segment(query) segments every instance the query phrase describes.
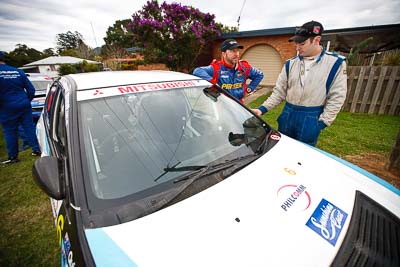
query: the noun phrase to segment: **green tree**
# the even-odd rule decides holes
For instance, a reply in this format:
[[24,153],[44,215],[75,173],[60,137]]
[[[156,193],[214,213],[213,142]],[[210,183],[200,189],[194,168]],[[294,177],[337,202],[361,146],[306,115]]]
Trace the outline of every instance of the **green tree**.
[[70,31],[65,32],[67,33],[61,33],[56,35],[57,50],[59,54],[60,53],[65,50],[72,49],[76,49],[78,48],[80,44],[84,43],[82,34],[76,31],[74,33]]
[[85,59],[95,59],[95,54],[94,50],[85,43],[82,36],[79,32],[75,31],[75,33],[68,31],[67,33],[57,34],[57,40],[58,49],[57,47],[58,53],[62,56],[68,56],[77,57]]
[[60,65],[58,72],[60,77],[61,76],[71,74],[87,72],[96,72],[101,71],[101,67],[98,65],[89,63],[85,60],[82,61],[82,62],[75,64],[64,64]]
[[222,24],[216,23],[214,15],[207,13],[206,14],[191,6],[183,6],[177,3],[173,3],[169,4],[165,2],[160,5],[154,0],[146,3],[141,10],[132,15],[132,20],[129,25],[133,35],[133,42],[144,49],[142,51],[147,62],[155,62],[164,63],[170,68],[174,70],[191,71],[198,57],[207,50],[214,39],[221,34]]
[[43,53],[35,49],[31,48],[24,44],[17,44],[15,49],[6,55],[7,62],[8,64],[16,67],[20,67],[26,64],[39,60],[43,58]]
[[61,64],[58,70],[59,77],[65,75],[78,73],[78,71],[75,65],[76,64]]
[[104,38],[105,44],[102,48],[101,53],[104,58],[122,58],[128,54],[126,49],[133,45],[132,40],[132,33],[128,25],[131,19],[125,19],[123,20],[117,20],[114,25],[109,27],[106,33],[106,37]]
[[76,50],[74,49],[66,49],[59,52],[60,57],[61,56],[65,56],[78,57],[78,54]]
[[222,30],[222,34],[223,33],[238,32],[239,28],[235,26],[223,26]]
[[104,39],[106,45],[111,46],[117,46],[123,48],[128,48],[132,46],[132,33],[128,25],[130,21],[130,19],[126,19],[122,20],[117,20],[112,27],[108,27],[108,29],[106,33],[106,37]]
[[42,55],[43,53],[43,57],[57,56],[55,55],[57,55],[55,51],[54,52],[54,48],[46,48],[48,49],[44,49]]

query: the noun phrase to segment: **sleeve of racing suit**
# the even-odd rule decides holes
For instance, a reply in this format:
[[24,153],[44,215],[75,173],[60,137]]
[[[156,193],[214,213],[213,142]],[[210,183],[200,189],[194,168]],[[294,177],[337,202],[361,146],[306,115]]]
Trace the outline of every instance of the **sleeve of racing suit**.
[[214,70],[212,66],[210,65],[208,66],[198,67],[194,69],[193,74],[194,75],[198,77],[202,78],[210,82],[212,79],[214,74]]
[[[282,101],[286,99],[287,91],[287,76],[285,68],[285,66],[283,66],[281,71],[278,77],[275,87],[274,87],[271,95],[266,100],[262,105],[266,110],[270,110],[279,105]],[[266,111],[262,108],[258,108],[262,111]]]
[[252,90],[250,91],[254,91],[259,84],[262,80],[264,77],[264,76],[263,72],[256,68],[251,66],[249,75],[248,79],[249,77],[251,80],[250,84],[246,87],[250,89]]
[[19,74],[21,74],[21,78],[23,79],[24,83],[24,87],[26,90],[28,98],[31,102],[35,95],[35,89],[34,87],[27,77],[25,73],[23,73],[23,72]]
[[323,113],[320,116],[319,120],[324,122],[328,126],[330,126],[343,106],[346,97],[347,91],[347,68],[346,61],[343,61],[340,67],[337,72],[328,94],[327,97],[326,102]]

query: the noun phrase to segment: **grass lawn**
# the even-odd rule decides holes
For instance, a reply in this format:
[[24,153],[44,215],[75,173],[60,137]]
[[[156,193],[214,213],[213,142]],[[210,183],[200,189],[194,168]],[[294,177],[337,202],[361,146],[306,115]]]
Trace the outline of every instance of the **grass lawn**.
[[[20,153],[21,163],[5,166],[0,166],[0,213],[1,217],[0,232],[0,266],[55,266],[60,265],[60,258],[55,229],[49,200],[45,194],[41,192],[32,179],[31,170],[35,158],[30,155],[31,150]],[[360,114],[341,112],[332,126],[327,128],[322,132],[317,147],[340,157],[348,155],[356,155],[366,153],[375,153],[388,155],[394,143],[400,124],[400,116],[387,116]],[[276,119],[280,113],[283,105],[280,106],[264,115],[264,119],[275,128],[277,128]],[[0,127],[0,159],[6,159],[7,155],[3,135]],[[265,100],[266,95],[257,99],[250,104],[251,107],[257,107]]]
[[[32,156],[30,149],[19,154],[20,163],[8,165],[0,165],[0,216],[1,220],[0,227],[0,266],[59,266],[61,262],[57,241],[56,231],[52,217],[49,198],[37,187],[32,177],[31,170],[36,157]],[[5,143],[3,136],[1,126],[0,129],[0,159],[6,159],[7,155]]]
[[[317,147],[330,153],[340,157],[348,155],[357,155],[367,153],[373,153],[382,154],[388,156],[395,142],[396,136],[400,129],[400,116],[376,115],[362,114],[346,112],[340,112],[331,127],[328,127],[323,130],[318,140]],[[278,128],[277,119],[283,108],[284,104],[282,104],[262,116],[268,123],[276,129]],[[249,104],[250,107],[255,108],[261,105],[270,94],[258,98]]]

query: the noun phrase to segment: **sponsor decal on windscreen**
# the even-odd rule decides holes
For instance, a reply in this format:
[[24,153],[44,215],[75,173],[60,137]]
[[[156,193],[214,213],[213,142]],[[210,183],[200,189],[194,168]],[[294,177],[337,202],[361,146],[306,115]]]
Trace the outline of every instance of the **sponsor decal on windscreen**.
[[315,232],[327,241],[332,245],[335,246],[338,238],[339,237],[347,218],[347,213],[328,201],[323,198],[307,222],[306,225]]
[[269,137],[269,139],[276,140],[276,141],[280,140],[281,137],[279,135],[275,134],[271,134]]
[[206,86],[210,84],[204,80],[187,80],[185,81],[176,81],[153,83],[139,84],[122,86],[105,88],[85,90],[77,92],[77,101],[106,97],[118,95],[137,93],[150,92],[150,91],[167,90],[173,89],[193,87],[200,86]]

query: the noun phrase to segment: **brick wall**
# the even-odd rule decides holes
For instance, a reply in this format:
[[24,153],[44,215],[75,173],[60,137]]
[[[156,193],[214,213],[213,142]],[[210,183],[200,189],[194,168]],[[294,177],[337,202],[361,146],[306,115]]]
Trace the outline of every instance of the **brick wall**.
[[[295,47],[294,43],[288,42],[288,39],[293,35],[276,35],[272,36],[260,36],[256,37],[236,38],[235,39],[237,42],[244,46],[244,48],[241,54],[245,54],[246,50],[255,45],[260,44],[266,44],[271,46],[277,50],[280,55],[282,60],[282,65],[288,59],[296,55]],[[221,55],[220,48],[223,40],[219,40],[214,43],[213,51],[212,54],[213,54],[213,58],[220,59]]]

